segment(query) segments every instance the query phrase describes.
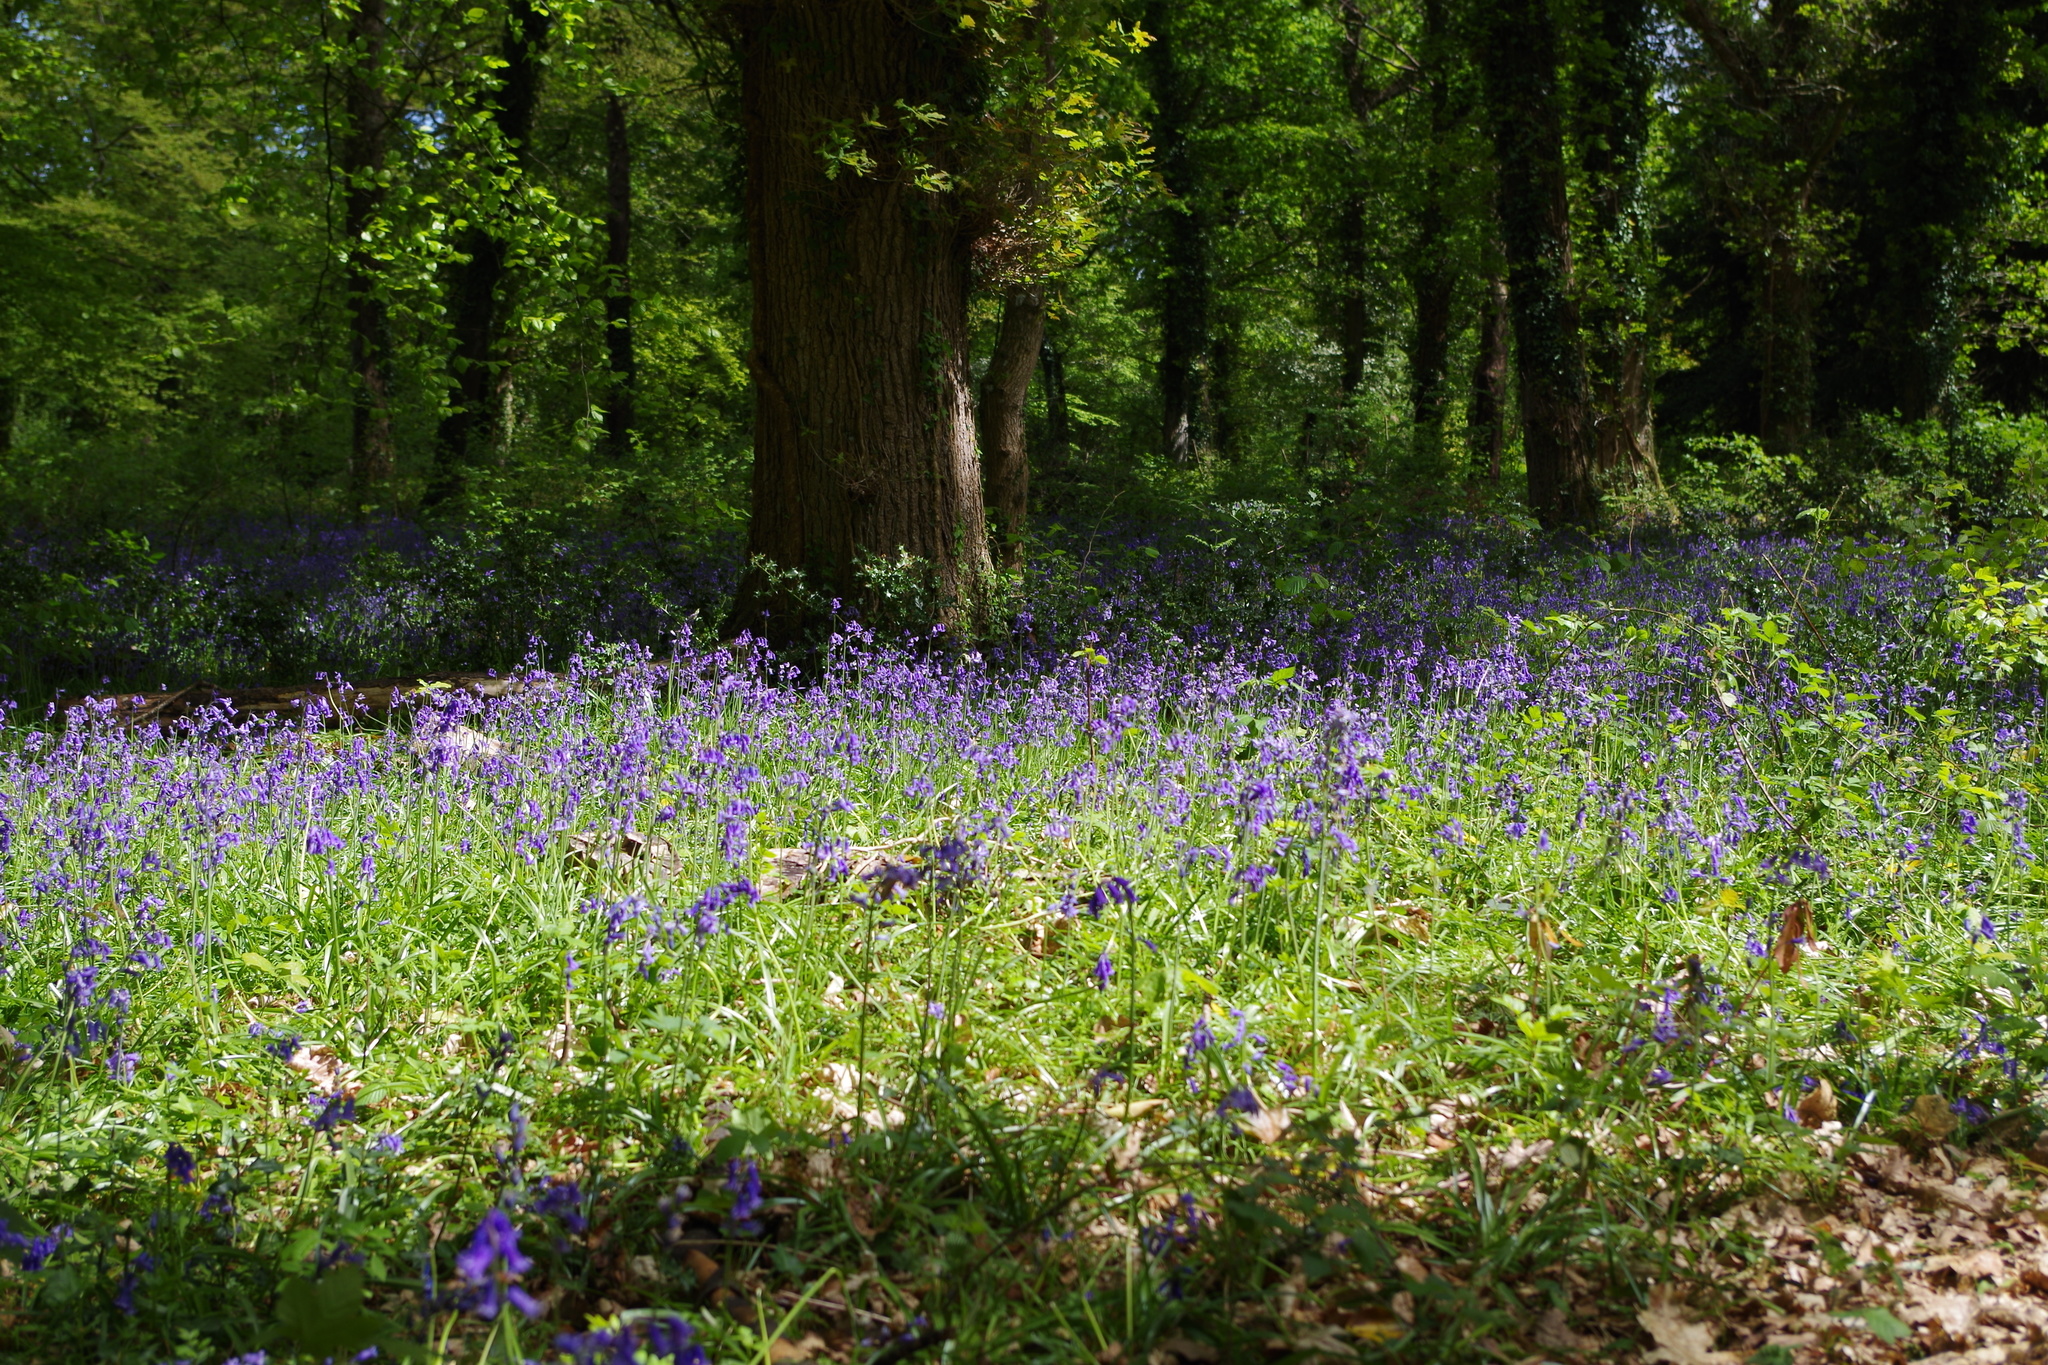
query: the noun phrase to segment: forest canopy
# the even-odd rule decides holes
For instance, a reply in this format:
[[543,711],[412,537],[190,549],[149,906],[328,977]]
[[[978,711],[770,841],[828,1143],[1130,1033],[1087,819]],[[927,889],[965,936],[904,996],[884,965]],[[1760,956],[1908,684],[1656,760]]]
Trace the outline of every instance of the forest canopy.
[[[1832,514],[1880,528],[2024,509],[2035,495],[2048,237],[2042,130],[2048,107],[2041,6],[1976,0],[1504,0],[949,0],[841,5],[683,0],[15,1],[0,28],[0,498],[16,526],[313,521],[543,509],[598,521],[727,526],[808,497],[774,484],[781,367],[822,386],[825,324],[894,288],[910,301],[898,340],[855,339],[843,361],[943,370],[938,409],[908,379],[900,430],[951,429],[934,458],[997,525],[993,563],[1014,565],[1029,516],[1160,514],[1242,498],[1310,503],[1337,526],[1484,511],[1580,526],[1681,515]],[[940,555],[945,533],[878,523],[831,550],[791,548],[844,577],[854,549]],[[850,401],[872,411],[885,384],[868,374]]]

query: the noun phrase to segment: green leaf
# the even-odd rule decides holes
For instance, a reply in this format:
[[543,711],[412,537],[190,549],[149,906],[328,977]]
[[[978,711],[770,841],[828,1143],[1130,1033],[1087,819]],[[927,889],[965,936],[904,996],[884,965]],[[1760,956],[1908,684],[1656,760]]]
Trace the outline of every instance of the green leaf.
[[1833,1316],[1839,1319],[1860,1321],[1865,1327],[1884,1342],[1895,1343],[1909,1339],[1913,1333],[1910,1327],[1884,1307],[1870,1306],[1835,1312]]
[[309,1354],[319,1357],[353,1356],[374,1345],[382,1351],[390,1347],[395,1324],[386,1316],[365,1309],[362,1304],[365,1291],[363,1270],[355,1266],[341,1266],[319,1279],[293,1278],[279,1290],[276,1332]]

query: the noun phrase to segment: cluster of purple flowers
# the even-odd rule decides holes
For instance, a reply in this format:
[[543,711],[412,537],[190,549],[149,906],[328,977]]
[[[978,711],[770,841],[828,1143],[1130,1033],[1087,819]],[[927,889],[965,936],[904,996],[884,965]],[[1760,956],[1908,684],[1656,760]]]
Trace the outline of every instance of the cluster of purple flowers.
[[557,1334],[555,1348],[569,1356],[575,1365],[632,1365],[644,1359],[652,1365],[709,1365],[709,1357],[702,1346],[694,1342],[694,1327],[678,1315],[664,1314],[614,1328],[597,1327],[584,1332]]
[[58,1224],[48,1232],[32,1236],[14,1232],[4,1219],[0,1219],[0,1247],[12,1247],[20,1253],[19,1262],[21,1270],[32,1272],[43,1269],[72,1235],[73,1229],[69,1224]]

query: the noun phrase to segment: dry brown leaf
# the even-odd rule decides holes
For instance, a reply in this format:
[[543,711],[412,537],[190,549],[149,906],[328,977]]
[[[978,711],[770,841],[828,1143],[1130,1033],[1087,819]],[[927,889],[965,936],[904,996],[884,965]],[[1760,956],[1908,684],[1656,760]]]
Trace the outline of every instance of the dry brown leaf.
[[1947,1351],[1922,1358],[1918,1365],[2016,1365],[2031,1358],[2026,1348],[2020,1346],[1996,1345],[1965,1350]]
[[1269,1106],[1247,1115],[1239,1115],[1239,1122],[1243,1130],[1267,1145],[1276,1144],[1289,1128],[1293,1117],[1292,1111],[1280,1106]]
[[668,840],[648,836],[629,829],[616,835],[583,831],[565,837],[568,861],[595,871],[608,871],[622,874],[638,869],[644,869],[664,877],[673,877],[683,872],[683,861]]
[[1310,1361],[1326,1358],[1349,1360],[1358,1358],[1358,1353],[1352,1339],[1339,1328],[1326,1324],[1311,1323],[1292,1327],[1290,1337],[1280,1344],[1283,1349],[1299,1353]]
[[1943,1293],[1928,1295],[1917,1302],[1908,1303],[1898,1310],[1898,1315],[1910,1323],[1937,1327],[1950,1344],[1960,1345],[1976,1326],[1980,1305],[1977,1296],[1971,1293]]
[[1810,902],[1804,899],[1792,901],[1785,909],[1773,958],[1780,973],[1790,973],[1801,959],[1801,944],[1813,945],[1815,939]]
[[1735,1353],[1714,1349],[1716,1330],[1712,1325],[1691,1320],[1683,1314],[1683,1305],[1654,1295],[1652,1305],[1637,1315],[1637,1321],[1651,1337],[1657,1348],[1644,1357],[1646,1362],[1663,1362],[1667,1365],[1741,1365],[1741,1357]]
[[431,766],[473,768],[483,763],[505,757],[513,751],[506,744],[471,727],[457,723],[452,728],[415,735],[409,747],[419,759]]
[[1148,1365],[1212,1365],[1222,1359],[1215,1345],[1182,1337],[1173,1337],[1165,1340],[1148,1355]]
[[771,848],[766,851],[767,867],[761,879],[761,890],[765,897],[784,898],[803,881],[813,867],[814,857],[810,850],[803,848]]
[[2000,1252],[1991,1248],[1979,1248],[1968,1252],[1937,1256],[1928,1260],[1925,1267],[1930,1274],[1946,1274],[1952,1276],[1959,1287],[1968,1288],[1980,1280],[2002,1281],[2009,1278],[2007,1261]]
[[1924,1094],[1916,1099],[1907,1117],[1906,1128],[1910,1136],[1924,1143],[1935,1143],[1946,1139],[1958,1127],[1958,1119],[1940,1095]]
[[1836,1121],[1838,1114],[1838,1103],[1830,1083],[1824,1078],[1819,1078],[1816,1087],[1802,1098],[1796,1108],[1797,1121],[1806,1128],[1817,1129],[1826,1123]]
[[336,1093],[352,1097],[360,1091],[360,1083],[331,1046],[317,1045],[297,1047],[286,1064],[300,1074],[317,1090],[324,1093]]
[[1552,1307],[1545,1312],[1539,1320],[1534,1333],[1534,1342],[1547,1350],[1571,1353],[1592,1351],[1603,1343],[1598,1339],[1578,1332],[1570,1327],[1562,1310]]
[[1134,1120],[1164,1106],[1166,1102],[1158,1098],[1141,1098],[1122,1102],[1105,1102],[1098,1107],[1098,1112],[1106,1117],[1122,1121]]
[[2020,1271],[2020,1283],[2028,1290],[2037,1294],[2048,1295],[2048,1258],[2037,1257],[2023,1265]]
[[810,1361],[825,1348],[826,1344],[823,1338],[814,1333],[807,1333],[795,1343],[778,1337],[771,1343],[769,1349],[770,1362],[799,1362]]

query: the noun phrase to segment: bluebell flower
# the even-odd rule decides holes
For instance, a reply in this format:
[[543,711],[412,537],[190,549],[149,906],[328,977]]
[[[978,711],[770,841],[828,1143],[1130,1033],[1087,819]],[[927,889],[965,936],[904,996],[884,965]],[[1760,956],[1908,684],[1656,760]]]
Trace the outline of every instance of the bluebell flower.
[[455,1258],[456,1271],[474,1292],[469,1306],[480,1318],[495,1319],[508,1302],[529,1320],[540,1316],[544,1306],[516,1282],[532,1267],[533,1261],[519,1251],[520,1234],[502,1209],[493,1206],[475,1229],[469,1245]]
[[751,1235],[759,1232],[762,1226],[753,1218],[764,1203],[762,1194],[758,1164],[752,1160],[742,1161],[736,1159],[729,1161],[725,1189],[736,1196],[727,1220],[735,1229]]
[[1195,1058],[1215,1045],[1216,1040],[1210,1025],[1207,1007],[1203,1006],[1198,1012],[1184,1050],[1184,1063],[1189,1066],[1193,1065]]

